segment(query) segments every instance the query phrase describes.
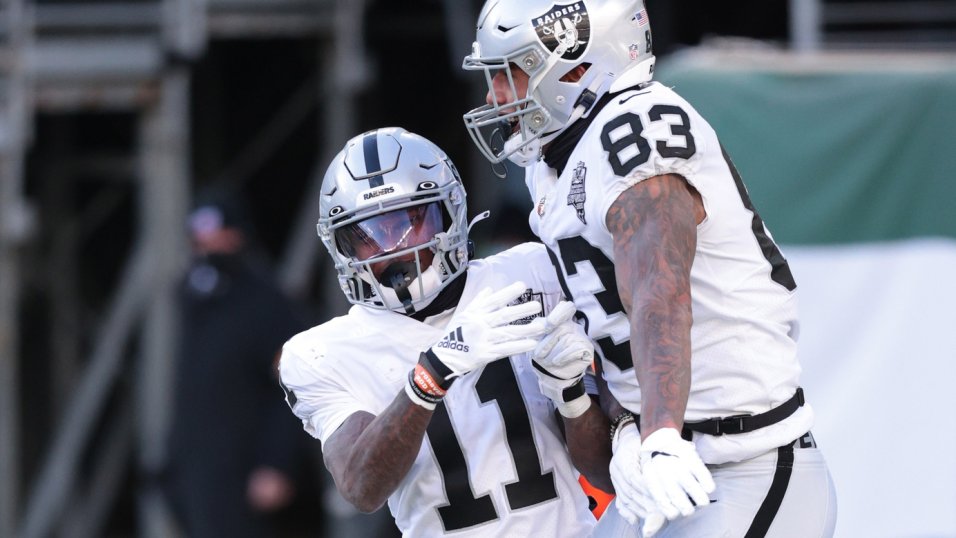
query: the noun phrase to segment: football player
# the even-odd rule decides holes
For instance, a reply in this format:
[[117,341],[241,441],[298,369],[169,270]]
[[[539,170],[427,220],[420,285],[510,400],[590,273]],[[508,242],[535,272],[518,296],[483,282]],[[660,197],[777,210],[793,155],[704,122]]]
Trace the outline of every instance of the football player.
[[644,536],[742,536],[808,537],[831,536],[835,520],[835,494],[825,461],[809,432],[814,415],[799,386],[797,295],[790,268],[752,204],[739,175],[712,128],[689,103],[667,87],[651,80],[655,61],[648,17],[643,0],[490,0],[479,15],[474,46],[462,67],[482,73],[488,86],[486,104],[465,114],[465,123],[480,151],[495,164],[509,159],[526,169],[526,183],[534,203],[530,225],[546,246],[567,297],[572,299],[594,342],[609,389],[626,410],[611,421],[615,437],[611,475],[618,497],[595,533],[607,536]]
[[395,127],[357,135],[333,160],[322,182],[318,233],[334,261],[341,287],[353,307],[347,313],[293,337],[284,347],[279,369],[289,404],[308,432],[321,440],[324,460],[344,498],[364,512],[374,511],[386,502],[404,536],[590,536],[595,520],[578,481],[579,469],[594,483],[610,488],[608,420],[584,390],[583,377],[590,364],[594,348],[581,327],[570,320],[575,307],[564,300],[542,244],[523,244],[485,259],[471,260],[465,192],[455,167],[444,153],[428,140]]

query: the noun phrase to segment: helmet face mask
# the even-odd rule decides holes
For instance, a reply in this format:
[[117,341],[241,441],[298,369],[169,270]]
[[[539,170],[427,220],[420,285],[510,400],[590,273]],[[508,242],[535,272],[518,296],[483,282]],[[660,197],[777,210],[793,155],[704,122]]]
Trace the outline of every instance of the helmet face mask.
[[387,128],[368,132],[351,139],[331,163],[323,180],[317,231],[335,264],[341,288],[351,303],[410,314],[419,311],[430,303],[444,287],[465,270],[468,260],[468,246],[465,193],[454,165],[438,147],[421,137],[398,128]]
[[[533,47],[527,47],[515,54],[522,67],[512,61],[512,56],[488,57],[480,56],[480,48],[476,42],[472,54],[464,59],[463,69],[483,72],[492,102],[476,108],[464,115],[466,127],[474,142],[485,157],[495,163],[502,162],[512,154],[529,146],[542,134],[542,130],[551,123],[549,111],[527,93],[528,84],[517,84],[516,78],[521,76],[518,71],[523,72],[529,83],[534,73],[541,72],[538,68],[544,60],[539,51]],[[514,99],[510,102],[498,102],[498,95],[494,90],[494,80],[500,73],[507,82],[507,93]]]
[[[622,83],[633,85],[649,81],[653,71],[654,57],[652,53],[650,28],[643,0],[581,0],[558,3],[553,0],[488,0],[479,16],[475,41],[471,54],[463,60],[463,69],[483,72],[492,102],[472,110],[464,115],[466,127],[481,153],[495,164],[509,158],[524,167],[538,158],[541,146],[551,141],[569,125],[586,113],[595,99]],[[514,102],[498,103],[493,80],[506,80]],[[514,82],[519,69],[527,81],[527,88]]]

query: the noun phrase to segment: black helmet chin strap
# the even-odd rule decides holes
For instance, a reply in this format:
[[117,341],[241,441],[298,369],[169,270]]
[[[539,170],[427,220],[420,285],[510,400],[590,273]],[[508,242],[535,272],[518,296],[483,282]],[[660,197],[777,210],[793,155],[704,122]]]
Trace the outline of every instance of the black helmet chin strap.
[[412,297],[408,287],[418,277],[417,264],[413,261],[397,261],[390,264],[383,273],[381,280],[384,285],[393,289],[405,308],[406,314],[413,314],[415,311],[412,301]]

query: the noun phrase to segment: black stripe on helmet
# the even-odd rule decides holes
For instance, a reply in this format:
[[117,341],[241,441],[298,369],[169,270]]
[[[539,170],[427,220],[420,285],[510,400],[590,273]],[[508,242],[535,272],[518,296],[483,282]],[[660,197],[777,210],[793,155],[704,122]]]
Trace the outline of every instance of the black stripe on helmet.
[[378,144],[378,135],[376,130],[365,135],[363,139],[363,149],[366,167],[366,172],[369,176],[368,179],[370,188],[379,187],[384,185],[384,179],[381,173],[381,168]]

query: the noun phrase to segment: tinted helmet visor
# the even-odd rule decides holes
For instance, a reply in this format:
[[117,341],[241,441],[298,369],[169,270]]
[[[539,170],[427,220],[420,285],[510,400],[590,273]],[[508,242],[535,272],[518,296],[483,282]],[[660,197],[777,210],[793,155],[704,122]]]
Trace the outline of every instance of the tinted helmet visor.
[[443,231],[442,212],[438,201],[427,204],[399,209],[370,217],[335,230],[336,243],[344,254],[357,260],[363,261],[419,246],[432,240],[435,235]]

